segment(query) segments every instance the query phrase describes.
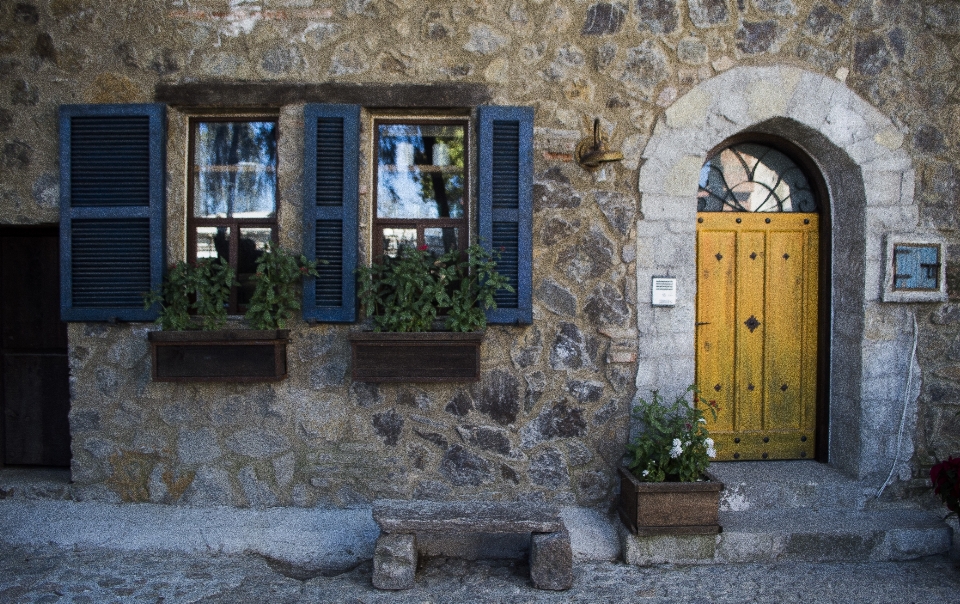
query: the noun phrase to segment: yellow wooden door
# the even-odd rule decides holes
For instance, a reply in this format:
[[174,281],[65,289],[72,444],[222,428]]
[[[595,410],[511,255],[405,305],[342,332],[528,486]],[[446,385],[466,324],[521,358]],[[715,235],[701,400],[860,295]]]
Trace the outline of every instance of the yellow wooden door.
[[700,212],[697,220],[697,328],[696,382],[700,390],[701,405],[715,400],[719,409],[716,421],[707,412],[708,428],[717,445],[717,460],[728,460],[813,458],[815,452],[818,310],[818,215],[805,213]]

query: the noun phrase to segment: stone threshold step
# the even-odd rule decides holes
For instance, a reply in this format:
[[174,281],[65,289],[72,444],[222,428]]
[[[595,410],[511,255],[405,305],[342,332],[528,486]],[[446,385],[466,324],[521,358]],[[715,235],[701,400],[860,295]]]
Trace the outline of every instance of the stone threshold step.
[[75,500],[76,496],[69,469],[37,468],[1,468],[0,473],[0,499],[36,499],[59,500]]
[[807,460],[792,461],[748,462],[718,462],[710,465],[710,471],[724,483],[725,488],[721,496],[721,511],[743,511],[760,509],[807,508],[871,509],[890,508],[907,508],[915,506],[916,502],[907,500],[895,501],[890,490],[880,499],[875,498],[879,485],[850,478],[829,465]]
[[724,530],[718,535],[686,536],[636,537],[621,526],[620,533],[623,556],[627,563],[642,566],[662,564],[711,564],[805,562],[863,562],[908,560],[933,555],[947,554],[951,548],[952,530],[937,513],[921,510],[873,510],[867,511],[786,509],[781,511],[755,510],[740,512],[721,512],[719,521]]

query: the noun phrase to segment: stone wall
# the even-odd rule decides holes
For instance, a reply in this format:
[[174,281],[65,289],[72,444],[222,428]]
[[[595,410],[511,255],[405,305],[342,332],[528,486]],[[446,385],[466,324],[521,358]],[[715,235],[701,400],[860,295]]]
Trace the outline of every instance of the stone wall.
[[[334,0],[129,0],[51,0],[2,3],[0,22],[0,223],[11,224],[55,223],[58,219],[57,106],[67,102],[152,102],[158,86],[241,82],[392,84],[471,83],[487,87],[492,103],[535,106],[534,323],[529,327],[492,327],[483,346],[482,381],[474,386],[374,386],[350,383],[346,333],[351,327],[295,323],[289,352],[290,378],[276,385],[175,385],[151,383],[145,333],[149,325],[71,324],[73,476],[93,496],[111,499],[244,505],[348,504],[382,496],[540,498],[595,506],[611,499],[614,469],[627,437],[627,412],[639,377],[664,370],[664,357],[648,353],[649,307],[637,292],[637,227],[648,210],[638,191],[638,168],[661,152],[646,146],[674,102],[702,83],[739,66],[792,66],[829,79],[859,96],[895,126],[915,174],[916,228],[936,230],[952,243],[949,259],[959,254],[960,168],[952,158],[960,141],[960,107],[956,98],[960,3],[950,0],[913,3],[888,0],[634,0],[610,3],[575,0]],[[911,311],[920,322],[919,367],[922,383],[911,432],[915,450],[904,479],[931,459],[960,452],[960,304],[900,305],[904,311],[873,313],[869,321],[900,321]],[[299,247],[301,107],[289,104],[281,108],[281,243]],[[168,249],[171,260],[184,254],[184,160],[186,107],[171,109],[168,136]],[[575,142],[589,132],[594,118],[626,160],[589,175],[570,161]],[[960,264],[950,261],[951,295],[960,296]],[[670,255],[670,234],[641,254]],[[361,203],[369,203],[369,167],[361,176]],[[886,425],[877,428],[879,440],[895,438]]]

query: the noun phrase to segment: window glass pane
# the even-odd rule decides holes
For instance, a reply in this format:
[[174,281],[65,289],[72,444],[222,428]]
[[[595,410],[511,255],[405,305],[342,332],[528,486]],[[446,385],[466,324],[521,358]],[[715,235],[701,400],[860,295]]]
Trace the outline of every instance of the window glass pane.
[[276,161],[277,157],[276,138],[276,123],[271,121],[247,122],[194,122],[194,188],[193,201],[195,217],[268,218],[276,213]]
[[396,257],[400,246],[417,246],[417,233],[416,229],[383,228],[383,248],[385,256]]
[[454,227],[449,227],[445,228],[428,228],[424,229],[425,244],[430,252],[437,255],[441,255],[447,252],[458,248],[458,234],[459,229]]
[[465,153],[465,127],[460,125],[415,124],[379,124],[377,128],[378,140],[378,157],[377,218],[429,219],[434,218],[460,218],[464,217]]
[[228,262],[230,256],[229,251],[230,227],[197,227],[197,260],[214,259],[221,257]]
[[784,154],[769,146],[747,143],[728,147],[708,160],[700,172],[698,199],[698,211],[798,212],[817,212],[816,202],[809,182],[797,164]]
[[240,284],[238,291],[238,304],[245,305],[249,302],[255,287],[250,277],[256,272],[256,260],[261,256],[272,239],[272,230],[268,228],[240,228],[239,253],[237,273]]

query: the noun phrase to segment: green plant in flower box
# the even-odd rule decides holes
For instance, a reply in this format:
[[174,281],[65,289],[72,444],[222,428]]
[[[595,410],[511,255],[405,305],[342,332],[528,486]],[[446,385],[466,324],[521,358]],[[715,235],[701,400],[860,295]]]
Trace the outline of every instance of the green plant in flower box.
[[[194,263],[180,262],[170,267],[159,292],[155,291],[145,294],[145,309],[159,303],[160,309],[157,323],[164,330],[216,330],[225,326],[228,314],[226,310],[232,287],[239,285],[235,271],[220,257],[215,260],[201,260]],[[317,261],[309,261],[302,255],[298,258],[275,245],[269,244],[256,260],[256,273],[250,278],[256,284],[244,318],[254,329],[282,329],[301,306],[298,286],[305,275],[317,276]]]
[[[684,395],[678,396],[672,405],[668,405],[657,391],[652,391],[652,400],[648,402],[641,398],[631,414],[639,423],[639,433],[627,446],[629,459],[628,468],[641,482],[692,482],[702,479],[711,459],[716,456],[715,446],[705,426],[706,420],[701,410],[696,404],[698,400],[696,387],[690,386],[686,393],[693,393],[693,404]],[[705,405],[716,419],[716,401],[710,401]]]
[[301,254],[299,258],[272,244],[268,244],[266,250],[256,259],[256,271],[252,278],[256,285],[244,317],[256,329],[282,329],[301,307],[299,286],[304,276],[317,276],[317,261],[309,261]]
[[153,291],[144,295],[146,309],[159,303],[160,311],[157,323],[164,330],[190,330],[195,329],[214,330],[223,327],[227,318],[226,306],[232,286],[238,285],[235,272],[221,257],[216,260],[203,260],[193,263],[181,262],[170,266],[159,292]]
[[469,332],[483,330],[486,325],[485,310],[496,308],[495,293],[501,289],[514,292],[507,278],[496,271],[496,255],[475,244],[464,251],[454,250],[438,256],[430,252],[427,247],[399,246],[395,256],[385,256],[372,264],[358,269],[359,299],[367,315],[372,317],[374,331],[403,332],[430,331],[437,319],[444,318],[444,326],[451,331]]

